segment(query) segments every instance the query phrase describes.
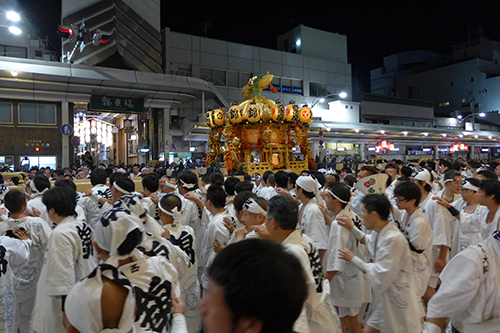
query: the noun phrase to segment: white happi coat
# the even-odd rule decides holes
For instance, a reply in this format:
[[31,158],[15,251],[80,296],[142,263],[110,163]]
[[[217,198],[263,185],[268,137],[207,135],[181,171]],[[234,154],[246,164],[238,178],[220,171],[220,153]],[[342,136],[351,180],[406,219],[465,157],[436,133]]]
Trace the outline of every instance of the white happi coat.
[[109,205],[104,204],[99,202],[99,199],[103,197],[107,199],[113,198],[111,192],[107,186],[103,184],[98,184],[92,188],[92,195],[80,198],[78,204],[83,210],[85,214],[87,223],[93,228],[99,220],[102,215],[106,210],[110,208]]
[[465,249],[452,259],[444,269],[440,277],[442,282],[439,289],[429,302],[427,314],[427,318],[436,318],[451,317],[453,326],[463,333],[490,333],[499,332],[500,328],[500,233],[495,233],[477,245],[472,245]]
[[97,261],[92,243],[93,239],[92,230],[88,224],[69,216],[59,223],[52,232],[49,238],[45,261],[37,286],[35,305],[32,323],[32,328],[39,333],[65,333],[66,331],[62,324],[63,316],[61,302],[61,296],[67,295],[75,283],[90,274],[97,265]]
[[373,321],[378,322],[379,327],[373,327],[383,332],[422,332],[422,328],[418,301],[412,275],[413,267],[409,246],[405,237],[394,224],[389,223],[378,233],[374,231],[370,234],[365,236],[366,244],[373,262],[365,263],[358,259],[356,266],[361,265],[364,272],[368,277],[372,290],[372,300],[370,313],[367,324]]
[[458,253],[467,247],[478,243],[482,240],[481,236],[481,232],[482,218],[486,213],[486,217],[488,210],[486,206],[478,205],[473,213],[466,213],[465,210],[467,203],[464,199],[459,199],[452,204],[460,213],[459,242]]
[[[337,271],[331,282],[331,301],[334,306],[356,309],[358,312],[363,303],[369,303],[371,300],[371,292],[369,283],[365,275],[360,272],[353,264],[339,258],[339,249],[348,248],[357,256],[364,259],[366,255],[365,245],[358,241],[348,229],[339,225],[335,219],[330,226],[329,247],[324,259],[325,265],[325,271],[329,272],[333,271]],[[348,208],[344,208],[337,216],[346,216],[352,220],[354,227],[361,228],[361,221],[359,217],[353,213]]]
[[181,293],[181,297],[186,306],[184,314],[186,318],[189,332],[194,333],[200,332],[201,328],[201,315],[198,309],[198,305],[200,300],[200,286],[198,278],[198,259],[196,253],[196,243],[194,230],[190,227],[179,224],[167,224],[166,228],[170,231],[172,243],[180,248],[188,255],[190,260],[188,269],[187,270],[179,281]]
[[119,267],[118,270],[126,275],[134,289],[135,292],[137,311],[136,310],[134,329],[138,332],[149,330],[159,333],[166,333],[171,332],[172,322],[172,297],[180,297],[181,295],[178,280],[178,275],[176,270],[165,258],[157,256],[146,259],[142,254],[140,255],[135,254],[132,262]]
[[33,210],[33,208],[37,209],[40,213],[40,217],[45,221],[50,228],[52,228],[53,223],[48,216],[46,212],[46,207],[43,203],[42,199],[42,195],[40,195],[28,201],[27,202],[27,209],[29,210]]
[[30,254],[31,240],[26,240],[22,241],[6,236],[0,236],[0,308],[1,312],[0,319],[0,332],[11,333],[17,333],[19,324],[17,312],[19,310],[16,304],[18,302],[16,298],[15,285],[16,284],[14,275],[19,273],[28,263]]
[[306,235],[301,235],[301,230],[295,230],[282,242],[282,246],[299,260],[303,268],[308,289],[308,296],[304,304],[302,311],[294,325],[294,332],[305,333],[332,333],[341,332],[340,323],[337,315],[329,299],[330,289],[330,285],[328,281],[324,276],[318,253],[311,238]]
[[174,245],[172,242],[162,237],[158,238],[151,234],[146,232],[143,240],[137,248],[140,251],[148,257],[159,256],[163,257],[170,263],[174,266],[180,276],[183,276],[187,269],[189,265],[189,259],[185,252],[179,247]]
[[179,196],[182,202],[182,210],[183,212],[180,223],[184,225],[188,225],[195,230],[200,223],[201,215],[201,211],[198,206],[194,201],[187,199],[183,196],[179,194]]
[[0,235],[3,236],[9,231],[11,232],[18,229],[23,228],[29,233],[33,243],[30,250],[29,263],[20,271],[14,273],[15,285],[16,301],[23,310],[16,313],[20,316],[20,322],[21,332],[27,332],[29,328],[29,323],[31,319],[31,314],[34,304],[34,300],[36,293],[36,287],[44,261],[45,251],[47,250],[48,240],[52,231],[43,219],[36,217],[25,217],[18,219],[14,219],[10,218],[0,224]]
[[151,197],[143,197],[141,201],[141,203],[146,210],[148,214],[156,220],[158,220],[157,211],[157,205],[152,201]]
[[232,219],[232,216],[225,210],[213,216],[206,228],[205,235],[201,242],[201,251],[199,264],[199,268],[201,275],[201,284],[203,288],[208,289],[208,269],[217,254],[214,251],[213,245],[216,239],[223,244],[229,244],[230,234],[223,221],[224,216]]
[[300,227],[303,233],[310,237],[313,241],[315,246],[318,250],[324,250],[328,249],[328,238],[329,232],[328,227],[326,224],[324,216],[319,207],[315,202],[313,198],[305,205],[300,221]]
[[[431,265],[432,257],[432,244],[433,234],[430,225],[425,216],[420,208],[418,208],[409,218],[407,212],[403,210],[399,223],[399,227],[401,231],[405,236],[408,242],[413,266],[413,276],[415,283],[416,294],[418,298],[419,302],[425,293],[429,283],[429,279],[433,270]],[[420,306],[421,312],[421,317],[425,316],[424,308]]]
[[500,230],[500,207],[496,212],[493,221],[489,223],[486,223],[489,212],[489,210],[487,209],[483,211],[480,218],[481,224],[481,240],[484,240],[488,238],[494,231],[499,230]]
[[[433,234],[432,261],[431,265],[432,269],[431,277],[437,278],[440,274],[435,272],[435,264],[439,256],[441,250],[441,246],[446,246],[450,248],[452,247],[452,234],[451,221],[453,217],[447,209],[431,198],[431,194],[430,193],[425,201],[418,206],[420,206],[432,229]],[[448,261],[449,255],[449,251],[446,252],[446,261]]]

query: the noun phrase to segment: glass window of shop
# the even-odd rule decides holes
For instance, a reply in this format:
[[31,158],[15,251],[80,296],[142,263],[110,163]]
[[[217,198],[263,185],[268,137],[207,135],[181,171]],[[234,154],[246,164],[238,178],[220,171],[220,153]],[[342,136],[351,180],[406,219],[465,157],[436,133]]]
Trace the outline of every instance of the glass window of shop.
[[0,123],[5,124],[12,124],[13,122],[13,107],[12,103],[0,103]]
[[25,156],[21,157],[21,163],[22,165],[26,165],[26,157],[29,161],[29,168],[36,167],[49,167],[52,169],[56,169],[57,163],[57,156]]
[[20,103],[19,106],[19,124],[26,124],[49,125],[57,125],[56,112],[56,105],[34,104],[28,104]]

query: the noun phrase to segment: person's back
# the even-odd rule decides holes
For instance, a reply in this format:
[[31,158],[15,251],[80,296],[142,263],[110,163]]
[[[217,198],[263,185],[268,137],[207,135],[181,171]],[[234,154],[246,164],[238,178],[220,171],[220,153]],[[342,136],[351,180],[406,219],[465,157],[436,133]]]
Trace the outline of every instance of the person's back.
[[95,233],[95,244],[99,257],[107,263],[114,266],[127,277],[134,288],[137,308],[134,325],[137,331],[150,330],[161,333],[170,332],[172,311],[172,297],[180,297],[180,287],[178,283],[178,274],[175,268],[165,258],[157,256],[146,258],[137,248],[144,236],[144,228],[140,219],[128,210],[120,208],[114,208],[104,214],[96,226]]
[[97,262],[92,244],[93,238],[92,228],[86,223],[75,218],[76,196],[76,191],[68,187],[55,187],[44,195],[43,200],[50,218],[56,225],[49,239],[45,261],[38,284],[34,310],[32,328],[39,333],[45,332],[49,333],[66,332],[63,323],[63,309],[64,299],[76,282],[89,274],[96,266]]
[[96,169],[90,176],[91,183],[93,186],[91,195],[82,197],[78,203],[83,209],[85,213],[87,223],[93,227],[97,222],[100,218],[105,209],[105,205],[99,201],[100,198],[111,199],[112,197],[111,192],[106,184],[107,175],[105,171],[100,169]]
[[500,292],[500,232],[496,231],[480,244],[470,246],[455,256],[447,265],[440,276],[441,284],[437,292],[428,303],[427,314],[427,320],[435,323],[434,327],[425,332],[441,332],[441,327],[447,318],[451,318],[452,325],[461,332],[498,332],[500,325],[500,300],[498,296]]
[[185,273],[179,277],[179,284],[181,287],[182,300],[186,305],[185,313],[187,318],[187,324],[190,332],[195,333],[201,331],[201,318],[198,309],[198,305],[200,298],[200,286],[198,278],[198,261],[195,232],[191,227],[180,223],[182,212],[181,201],[179,197],[173,194],[166,194],[158,205],[160,220],[163,224],[163,228],[169,231],[170,242],[182,249],[189,257],[189,265]]
[[21,333],[28,332],[36,291],[36,287],[41,271],[43,265],[49,237],[52,231],[43,219],[36,217],[30,217],[25,215],[26,206],[25,195],[19,189],[13,189],[6,194],[5,199],[5,206],[9,211],[10,217],[2,223],[0,223],[0,236],[9,235],[14,237],[14,232],[19,229],[27,231],[31,235],[32,243],[29,262],[26,268],[14,274],[16,279],[15,290],[16,298],[19,308],[23,310],[18,312]]
[[208,289],[208,269],[211,263],[214,259],[216,255],[214,251],[213,245],[216,240],[223,244],[227,244],[230,238],[230,234],[224,223],[224,217],[233,218],[225,209],[226,194],[221,186],[211,185],[207,191],[206,206],[212,215],[212,217],[207,227],[204,239],[202,241],[201,246],[200,259],[201,283],[204,289]]
[[[0,302],[0,331],[7,333],[18,333],[18,328],[20,323],[19,312],[20,310],[17,305],[15,286],[17,285],[15,275],[20,273],[29,262],[31,242],[25,231],[17,231],[14,237],[4,236],[0,236],[0,289],[1,293]],[[21,240],[17,239],[19,236]]]

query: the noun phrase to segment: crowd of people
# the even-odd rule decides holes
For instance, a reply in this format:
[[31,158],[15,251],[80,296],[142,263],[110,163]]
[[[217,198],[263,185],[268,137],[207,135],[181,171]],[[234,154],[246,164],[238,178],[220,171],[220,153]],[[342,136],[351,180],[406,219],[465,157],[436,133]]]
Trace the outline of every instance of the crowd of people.
[[[177,169],[168,176],[164,170],[134,165],[130,170],[118,167],[77,168],[31,170],[23,188],[7,182],[0,187],[0,199],[3,205],[0,227],[0,332],[12,333],[107,332],[205,332],[210,333],[239,332],[327,333],[336,332],[500,332],[500,162],[486,163],[440,160],[427,160],[411,163],[395,160],[360,166],[359,170],[327,168],[304,170],[299,174],[289,170],[231,177],[215,170],[201,176],[192,170]],[[93,188],[78,193],[74,179],[88,179]],[[142,192],[135,191],[135,177],[141,177]]]

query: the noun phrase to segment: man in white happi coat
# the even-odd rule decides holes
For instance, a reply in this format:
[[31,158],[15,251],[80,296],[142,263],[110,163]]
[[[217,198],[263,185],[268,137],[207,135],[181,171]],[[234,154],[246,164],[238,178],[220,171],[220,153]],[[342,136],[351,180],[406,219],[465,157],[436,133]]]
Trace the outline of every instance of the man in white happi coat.
[[296,202],[291,196],[283,195],[279,195],[270,199],[268,206],[266,226],[268,230],[270,240],[280,244],[300,261],[305,276],[308,289],[308,296],[299,317],[295,323],[293,329],[294,332],[327,333],[340,332],[341,329],[338,317],[330,301],[330,286],[329,281],[325,278],[318,252],[311,238],[306,235],[302,235],[300,230],[296,229],[298,218],[298,208]]
[[179,283],[181,291],[181,297],[186,306],[185,315],[189,332],[196,333],[200,332],[201,328],[201,316],[198,309],[198,305],[200,300],[200,286],[198,276],[198,258],[196,254],[196,242],[194,230],[189,226],[184,225],[180,223],[182,212],[182,202],[179,197],[173,194],[169,194],[163,197],[158,207],[160,219],[166,232],[162,235],[167,238],[175,245],[181,248],[189,257],[189,266],[185,273],[179,279]]
[[224,217],[234,218],[227,211],[225,208],[226,199],[227,195],[222,187],[217,185],[211,185],[207,192],[205,203],[205,207],[210,213],[212,217],[206,228],[205,236],[201,243],[201,252],[199,266],[201,284],[204,289],[209,289],[208,279],[208,269],[215,257],[214,244],[216,240],[223,244],[228,244],[230,237],[230,233],[224,223]]
[[499,332],[500,326],[500,231],[495,231],[485,240],[476,245],[472,245],[455,256],[447,265],[440,276],[442,283],[437,293],[433,296],[428,304],[427,321],[424,326],[424,333],[435,333],[442,332],[442,328],[447,318],[451,318],[451,323],[456,330],[463,333],[490,333]]
[[32,328],[39,333],[61,333],[66,332],[66,321],[64,317],[64,303],[67,295],[75,283],[89,274],[96,266],[97,262],[92,244],[93,238],[92,228],[84,222],[75,218],[76,196],[76,191],[68,187],[55,187],[44,194],[43,201],[47,208],[48,216],[56,225],[49,238],[47,250],[45,256],[45,262],[37,286],[35,305],[33,312]]
[[13,237],[5,236],[0,236],[0,331],[7,333],[18,333],[19,323],[19,319],[15,287],[17,283],[15,275],[22,271],[29,262],[30,250],[32,242],[28,233],[22,230],[15,230]]
[[46,213],[46,208],[42,201],[43,195],[49,190],[51,186],[50,182],[46,176],[40,175],[36,175],[34,179],[30,181],[29,185],[26,185],[25,192],[27,192],[29,199],[27,203],[27,210],[31,215],[36,216],[40,216],[52,229],[52,221],[48,217]]
[[487,238],[492,233],[497,230],[500,230],[500,182],[496,180],[484,180],[480,182],[478,194],[479,203],[487,207],[487,211],[484,211],[480,218],[481,224],[481,239],[483,240]]
[[434,293],[439,279],[439,274],[447,263],[451,246],[451,221],[453,217],[449,211],[435,200],[432,199],[431,189],[432,179],[430,172],[426,169],[422,169],[412,175],[412,182],[418,185],[421,191],[422,197],[419,205],[432,228],[433,234],[432,263],[431,261],[432,269],[431,276],[429,280],[428,288],[424,298],[426,300],[430,299]]
[[15,230],[26,230],[31,236],[32,244],[28,263],[26,267],[19,271],[14,273],[15,277],[15,288],[17,307],[16,316],[19,323],[19,329],[21,333],[29,333],[29,327],[36,294],[36,286],[43,266],[49,238],[52,230],[43,219],[36,217],[25,216],[26,204],[26,199],[24,193],[17,189],[13,189],[6,194],[4,200],[10,216],[7,220],[0,224],[0,236],[8,235],[13,238]]
[[324,259],[324,265],[327,279],[331,282],[332,291],[331,296],[332,303],[337,309],[340,317],[344,322],[350,332],[354,333],[361,332],[361,327],[358,318],[363,304],[371,302],[371,293],[370,286],[365,276],[352,264],[339,258],[339,250],[343,248],[347,248],[361,258],[365,259],[365,245],[359,242],[349,230],[339,225],[338,220],[350,220],[355,228],[362,228],[361,221],[359,217],[350,211],[347,206],[351,197],[350,193],[350,189],[346,184],[338,182],[331,183],[322,193],[327,209],[336,214],[333,220],[329,215],[326,209],[322,209],[326,222],[330,225],[329,244],[328,250]]
[[[114,266],[107,264],[100,264],[89,276],[75,284],[75,285],[67,296],[66,313],[68,320],[68,333],[89,332],[99,332],[146,333],[142,329],[136,330],[134,326],[136,303],[134,290],[130,282],[125,275],[117,270]],[[177,298],[172,300],[174,311],[174,318],[171,333],[182,333],[187,332],[184,322],[176,321],[176,317],[182,315],[184,304]],[[181,324],[179,327],[175,324]]]
[[411,182],[402,182],[395,187],[394,194],[398,210],[401,214],[397,219],[397,225],[406,238],[410,249],[413,267],[413,273],[412,275],[414,279],[417,298],[420,304],[420,316],[422,319],[425,315],[424,307],[421,301],[426,292],[430,276],[432,272],[432,240],[433,236],[431,227],[419,205],[421,197],[421,192],[418,186]]
[[372,288],[373,300],[370,306],[370,312],[364,329],[364,333],[383,332],[411,332],[420,333],[422,329],[420,314],[418,310],[418,303],[413,276],[413,267],[410,251],[407,240],[394,224],[390,223],[388,219],[391,209],[391,204],[385,196],[380,194],[371,194],[364,197],[363,202],[363,213],[361,217],[366,228],[373,231],[368,236],[357,228],[350,229],[359,240],[365,242],[371,256],[370,262],[366,262],[356,256],[348,249],[340,249],[341,258],[352,263],[367,276]]
[[[443,189],[435,193],[432,200],[437,200],[440,202],[446,202],[452,204],[458,201],[461,197],[461,185],[463,181],[462,177],[460,172],[456,170],[447,170],[443,177],[444,181],[444,185]],[[448,220],[450,221],[451,241],[451,246],[449,252],[450,259],[457,253],[459,252],[460,242],[459,243],[460,225],[459,220],[453,218],[457,211],[453,210],[449,212],[452,217]]]
[[79,200],[78,205],[83,208],[86,218],[87,223],[92,227],[97,223],[101,216],[106,210],[110,208],[108,205],[99,201],[101,198],[108,199],[112,199],[112,194],[110,190],[106,184],[107,176],[106,172],[100,169],[96,169],[90,176],[90,180],[92,185],[91,194],[83,197]]
[[143,186],[142,199],[142,203],[148,214],[159,222],[158,209],[157,203],[152,200],[157,195],[155,194],[159,188],[159,181],[158,177],[155,172],[151,174],[146,174],[141,181]]
[[480,204],[478,194],[480,182],[477,178],[467,178],[462,182],[461,189],[462,198],[461,198],[450,204],[445,200],[439,197],[438,202],[446,208],[451,211],[454,216],[460,224],[458,231],[458,236],[453,235],[459,239],[458,249],[453,255],[453,256],[467,247],[478,243],[483,239],[481,235],[482,221],[485,220],[488,213],[488,208]]
[[[201,220],[202,208],[197,205],[196,201],[194,201],[196,194],[195,190],[198,188],[198,179],[195,173],[189,170],[187,170],[180,173],[177,180],[177,187],[179,195],[182,201],[183,213],[181,223],[185,225],[188,225],[196,231],[199,228]],[[191,196],[186,196],[187,192],[191,194]]]
[[262,181],[262,177],[260,174],[256,173],[254,173],[251,178],[251,180],[254,186],[252,192],[256,194],[257,194],[259,190],[263,187]]
[[[319,254],[320,260],[322,260],[326,251],[328,248],[328,239],[329,229],[325,221],[325,219],[317,203],[323,201],[320,190],[321,186],[315,177],[309,176],[300,176],[296,182],[296,190],[297,198],[302,203],[302,207],[299,213],[299,223],[301,231],[312,239]],[[318,201],[314,199],[318,197]]]
[[266,220],[267,210],[267,202],[264,198],[256,196],[251,196],[244,202],[243,207],[241,219],[241,223],[243,224],[244,228],[237,228],[235,234],[235,241],[240,241],[244,239],[260,238],[259,234],[255,227],[264,225]]
[[[96,226],[94,235],[96,252],[100,260],[115,267],[128,278],[135,292],[136,306],[135,322],[134,326],[136,331],[149,330],[160,333],[168,333],[172,331],[173,320],[177,320],[173,316],[173,299],[180,296],[179,278],[177,270],[164,257],[154,256],[147,258],[137,248],[144,236],[144,228],[139,217],[128,210],[121,208],[113,208],[106,212]],[[185,318],[180,318],[181,321],[185,323]]]

